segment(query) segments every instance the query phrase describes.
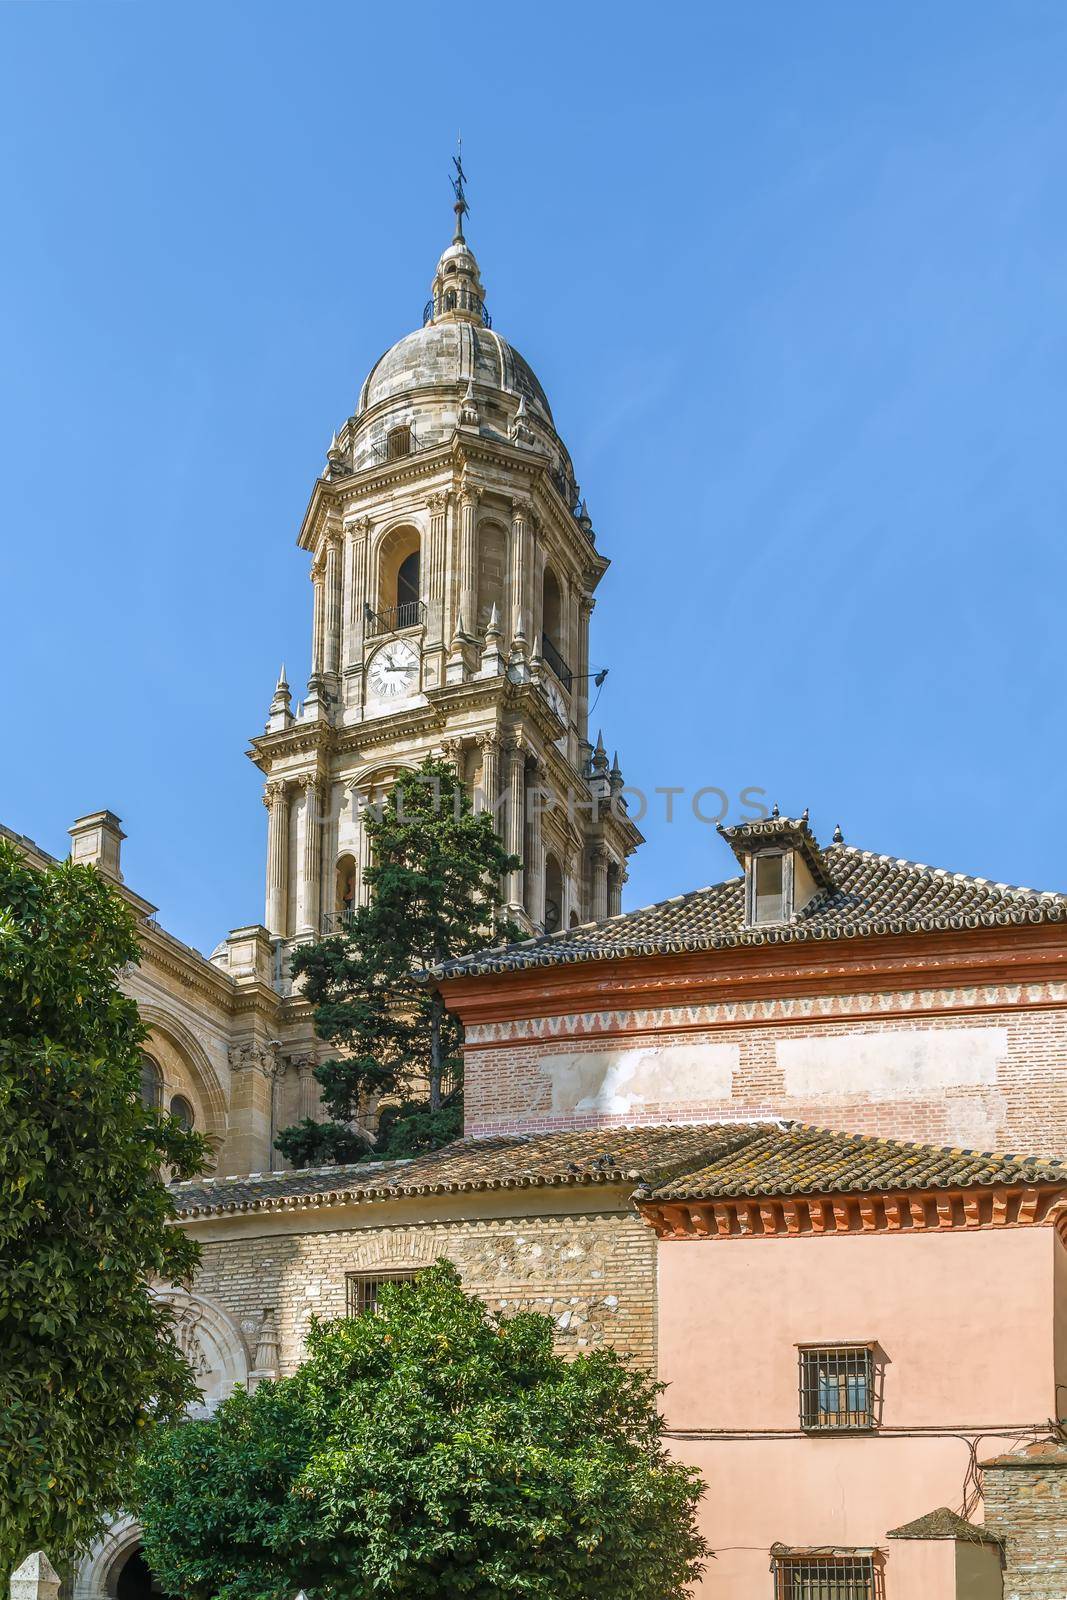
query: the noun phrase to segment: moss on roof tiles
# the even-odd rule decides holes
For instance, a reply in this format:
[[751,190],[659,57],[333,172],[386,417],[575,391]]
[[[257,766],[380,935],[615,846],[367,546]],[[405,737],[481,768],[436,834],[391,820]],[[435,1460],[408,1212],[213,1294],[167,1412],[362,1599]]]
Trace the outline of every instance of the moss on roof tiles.
[[771,944],[1067,921],[1067,895],[1008,886],[834,843],[819,852],[829,881],[787,925],[753,928],[744,926],[744,880],[738,877],[593,924],[527,939],[518,944],[479,952],[435,968],[433,976],[453,978],[597,960]]

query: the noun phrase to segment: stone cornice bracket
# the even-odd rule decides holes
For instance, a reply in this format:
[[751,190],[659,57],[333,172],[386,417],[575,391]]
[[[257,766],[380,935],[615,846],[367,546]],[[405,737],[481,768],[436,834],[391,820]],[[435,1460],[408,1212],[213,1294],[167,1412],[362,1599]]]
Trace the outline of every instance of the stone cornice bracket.
[[893,1234],[958,1231],[1051,1224],[1060,1231],[1065,1221],[1063,1188],[993,1186],[986,1189],[953,1189],[877,1194],[706,1199],[655,1200],[638,1191],[633,1198],[640,1213],[661,1239],[671,1240],[777,1237],[816,1237],[835,1234]]

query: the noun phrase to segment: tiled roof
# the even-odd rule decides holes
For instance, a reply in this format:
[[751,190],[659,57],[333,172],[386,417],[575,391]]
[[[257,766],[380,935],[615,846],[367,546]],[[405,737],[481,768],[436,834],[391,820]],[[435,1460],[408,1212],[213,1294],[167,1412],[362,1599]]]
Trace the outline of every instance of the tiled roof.
[[924,1189],[972,1187],[996,1184],[1067,1183],[1067,1163],[1052,1159],[947,1148],[841,1132],[795,1123],[756,1126],[743,1146],[657,1186],[650,1197],[656,1200],[751,1197],[802,1194],[847,1194]]
[[989,1530],[969,1521],[946,1507],[942,1507],[888,1532],[886,1537],[902,1539],[955,1539],[975,1543],[999,1543],[998,1537]]
[[795,1123],[739,1122],[628,1128],[590,1129],[538,1135],[469,1138],[417,1158],[180,1183],[172,1188],[180,1215],[187,1217],[223,1212],[244,1212],[494,1190],[626,1184],[642,1199],[662,1200],[963,1187],[1008,1183],[1067,1185],[1067,1164],[1042,1158],[977,1153],[834,1132]]
[[654,1185],[707,1162],[753,1136],[752,1123],[722,1123],[559,1132],[537,1136],[507,1136],[464,1139],[414,1159],[365,1163],[288,1172],[185,1182],[172,1186],[178,1211],[184,1217],[219,1211],[266,1210],[321,1203],[339,1204],[404,1196],[603,1183]]
[[602,921],[460,958],[434,970],[433,976],[459,977],[600,959],[778,943],[1067,921],[1067,895],[1010,886],[836,843],[820,849],[819,854],[829,885],[820,889],[790,924],[748,928],[744,924],[744,879],[739,877]]

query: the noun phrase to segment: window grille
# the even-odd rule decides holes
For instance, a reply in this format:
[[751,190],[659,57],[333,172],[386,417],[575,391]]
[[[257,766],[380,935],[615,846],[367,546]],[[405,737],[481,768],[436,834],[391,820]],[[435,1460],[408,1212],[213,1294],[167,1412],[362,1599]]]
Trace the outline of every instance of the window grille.
[[802,1347],[799,1352],[800,1370],[800,1403],[801,1425],[808,1430],[831,1430],[868,1429],[874,1426],[874,1381],[873,1347],[869,1345]]
[[384,1284],[411,1281],[416,1275],[412,1273],[393,1273],[370,1275],[351,1273],[346,1275],[346,1314],[349,1318],[376,1312],[381,1289]]
[[821,1556],[807,1555],[779,1557],[774,1560],[775,1600],[878,1600],[880,1590],[876,1587],[877,1575],[872,1556],[866,1555],[843,1555]]
[[387,459],[392,460],[406,456],[412,453],[413,443],[412,429],[408,424],[391,429],[387,436]]

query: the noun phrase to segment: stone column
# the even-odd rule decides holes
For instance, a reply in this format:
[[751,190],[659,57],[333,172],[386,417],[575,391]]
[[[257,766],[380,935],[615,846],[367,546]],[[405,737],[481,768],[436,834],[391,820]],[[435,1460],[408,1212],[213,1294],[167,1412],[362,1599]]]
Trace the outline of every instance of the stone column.
[[609,854],[604,846],[596,846],[593,850],[591,860],[591,877],[592,899],[591,917],[593,921],[602,921],[608,914],[608,878]]
[[499,763],[500,749],[498,741],[494,734],[482,734],[479,739],[482,756],[482,777],[480,791],[475,797],[477,811],[491,811],[499,831],[499,820],[496,809],[497,805],[499,781]]
[[588,741],[589,667],[589,621],[596,602],[591,595],[582,592],[578,601],[578,618],[576,647],[576,657],[573,668],[575,675],[575,691],[574,698],[575,720],[579,741]]
[[527,775],[526,804],[526,829],[527,843],[525,873],[525,901],[529,915],[536,929],[542,929],[545,915],[545,883],[542,817],[545,800],[542,785],[546,769],[541,761],[533,759]]
[[622,894],[623,886],[627,879],[627,873],[620,864],[616,863],[611,866],[608,875],[608,916],[615,916],[621,913],[622,907]]
[[326,536],[324,577],[323,672],[334,679],[339,673],[340,657],[341,601],[341,546],[339,532],[332,530]]
[[473,636],[477,636],[476,520],[480,491],[470,486],[463,486],[460,498],[460,608],[467,631]]
[[318,679],[322,676],[324,664],[323,636],[325,615],[324,596],[324,564],[318,557],[312,567],[310,576],[313,586],[313,631],[311,657],[311,679]]
[[[505,831],[505,846],[508,852],[522,860],[524,854],[525,772],[526,751],[521,740],[516,738],[507,745],[507,785]],[[509,908],[517,911],[523,909],[523,869],[521,865],[507,876],[507,900]]]
[[313,1055],[295,1057],[299,1080],[299,1119],[316,1119],[316,1113],[320,1104],[318,1083],[313,1074],[315,1062]]
[[528,500],[520,497],[512,501],[511,536],[509,554],[509,577],[510,599],[509,615],[505,620],[507,643],[511,643],[514,633],[516,615],[521,615],[524,629],[529,640],[532,625],[530,575],[531,562],[529,549],[532,507]]
[[287,904],[289,869],[289,802],[287,785],[279,780],[271,780],[266,786],[263,798],[268,809],[267,880],[265,922],[270,933],[278,939],[287,936]]
[[304,790],[300,892],[298,896],[299,932],[316,934],[320,932],[319,917],[321,858],[320,788],[317,774],[303,774],[300,780]]

